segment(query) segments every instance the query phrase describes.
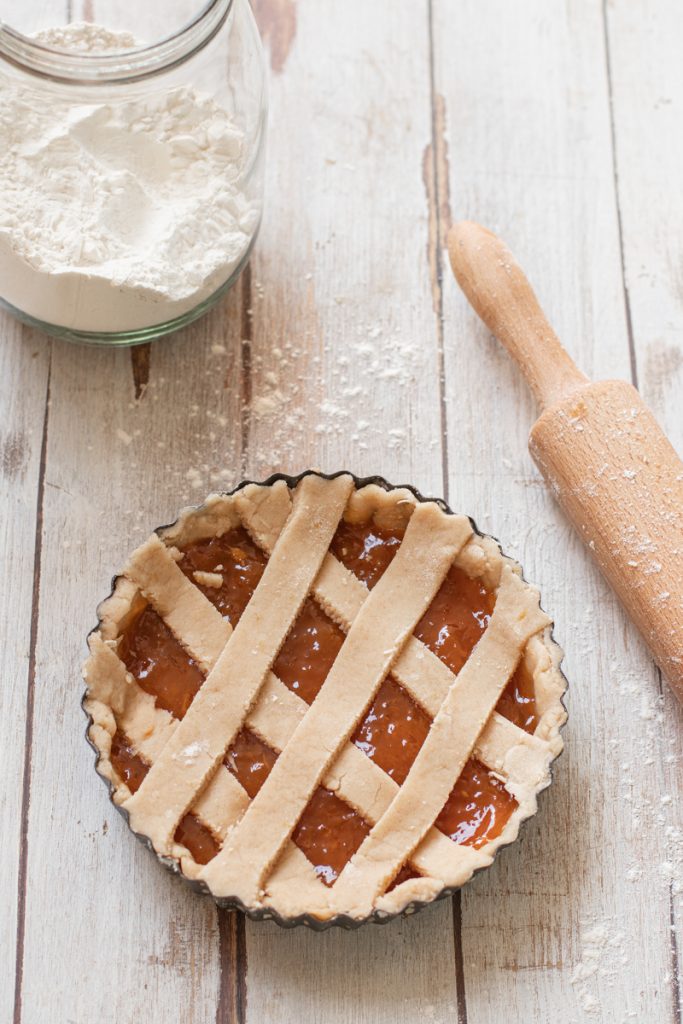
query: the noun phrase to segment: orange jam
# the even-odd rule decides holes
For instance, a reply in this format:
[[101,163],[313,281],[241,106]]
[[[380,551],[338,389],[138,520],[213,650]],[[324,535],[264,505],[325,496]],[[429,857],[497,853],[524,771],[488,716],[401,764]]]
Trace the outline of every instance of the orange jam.
[[204,679],[204,674],[193,659],[186,653],[162,619],[150,606],[146,606],[132,625],[122,635],[119,642],[118,653],[127,668],[135,677],[141,688],[155,697],[157,706],[169,712],[179,719],[183,718]]
[[[221,846],[209,829],[189,811],[181,820],[176,830],[175,839],[189,850],[196,861],[201,864],[207,864],[218,852]],[[132,793],[137,791],[149,769],[149,764],[135,751],[125,737],[118,730],[113,737],[111,751],[111,763],[118,776],[124,781]]]
[[[332,884],[347,862],[368,834],[369,828],[365,820],[334,794],[322,787],[317,787],[294,831],[292,839],[314,865],[318,876],[328,884]],[[278,755],[254,734],[245,729],[237,735],[226,755],[225,763],[252,799],[258,792],[271,770]]]
[[[149,605],[128,624],[119,642],[119,655],[142,688],[155,696],[157,704],[179,719],[183,717],[203,680],[202,672]],[[233,625],[237,623],[263,572],[267,559],[240,527],[214,539],[187,544],[179,567]],[[454,565],[414,632],[452,671],[458,673],[484,631],[492,613],[495,598],[480,584]],[[380,687],[351,741],[401,785],[430,729],[430,717],[389,674]],[[371,826],[339,797],[320,786],[313,794],[291,837],[309,859],[322,881],[331,885],[368,833]],[[480,762],[470,758],[435,824],[455,842],[480,847],[500,834],[517,803],[504,787]],[[344,633],[311,598],[307,600],[285,641],[272,668],[277,677],[309,705],[315,699],[343,643]],[[358,525],[341,522],[330,548],[340,561],[371,589],[390,563],[401,543],[401,532],[381,530],[370,522]],[[223,761],[252,799],[259,791],[277,759],[277,753],[245,727],[230,744]],[[497,711],[531,733],[537,724],[533,683],[527,670],[520,664],[501,697]],[[190,812],[179,823],[175,839],[186,846],[198,863],[207,863],[219,850],[219,840]],[[112,764],[118,776],[135,792],[150,767],[119,731],[112,742]],[[197,571],[221,574],[222,581],[218,587],[205,586],[192,575]],[[393,884],[414,876],[405,865]]]

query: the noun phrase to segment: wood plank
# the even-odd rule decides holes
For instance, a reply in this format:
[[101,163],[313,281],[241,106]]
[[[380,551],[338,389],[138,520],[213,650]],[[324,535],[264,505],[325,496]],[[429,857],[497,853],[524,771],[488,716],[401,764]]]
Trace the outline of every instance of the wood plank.
[[[229,957],[224,978],[220,968],[222,943],[216,908],[164,874],[148,853],[135,844],[123,822],[113,813],[84,744],[80,757],[64,762],[62,744],[83,732],[84,722],[78,706],[83,649],[77,644],[63,645],[64,624],[55,612],[55,594],[70,611],[67,633],[72,637],[92,626],[95,604],[106,592],[109,578],[135,544],[156,524],[171,520],[182,505],[237,482],[240,460],[241,329],[245,294],[241,286],[204,321],[175,338],[129,352],[97,352],[56,345],[54,369],[54,420],[47,451],[48,479],[55,485],[46,498],[44,528],[43,627],[38,644],[39,698],[36,702],[34,732],[40,755],[33,760],[28,881],[23,1020],[72,1019],[129,1020],[139,1015],[141,992],[150,1003],[149,1020],[182,1019],[204,1021],[215,1016],[218,999],[237,985],[235,957]],[[61,884],[65,862],[78,864],[84,885],[76,894]],[[130,4],[106,4],[105,18],[115,27],[128,24]],[[73,19],[97,20],[98,3],[87,0],[70,5]],[[45,989],[43,963],[55,964],[55,990]],[[45,930],[42,915],[50,905],[55,925]],[[86,976],[90,970],[107,982],[93,987]],[[100,909],[88,929],[80,926],[98,905]],[[136,30],[146,32],[143,16]],[[173,11],[188,6],[179,0]]]
[[[201,497],[213,486],[234,482],[239,461],[238,392],[223,386],[233,358],[239,359],[240,287],[213,314],[180,335],[153,347],[151,379],[145,397],[135,402],[129,351],[97,351],[55,344],[44,516],[43,557],[31,793],[25,969],[24,1020],[96,1019],[110,1022],[134,1019],[144,992],[150,1020],[206,1021],[214,1016],[219,987],[219,940],[215,907],[163,872],[149,853],[136,843],[108,801],[82,736],[85,724],[79,705],[85,632],[93,625],[96,602],[106,594],[112,574],[153,525],[173,520],[178,508]],[[45,962],[54,965],[53,982],[48,990],[43,980]],[[74,876],[76,886],[64,885],[64,872]],[[87,985],[83,973],[99,978],[96,986]],[[45,928],[45,908],[50,907],[51,927]]]
[[[12,780],[22,777],[27,680],[36,672],[27,819],[22,1021],[137,1020],[236,1023],[430,1020],[478,1024],[511,1020],[680,1022],[681,772],[683,721],[632,630],[544,490],[525,450],[534,409],[516,372],[469,312],[444,266],[443,239],[450,212],[488,222],[516,251],[565,343],[585,371],[599,377],[637,375],[640,388],[680,449],[682,442],[680,118],[683,99],[676,0],[604,5],[595,0],[565,5],[433,0],[433,79],[426,11],[406,5],[255,0],[273,76],[266,221],[252,267],[219,310],[177,338],[134,351],[96,352],[55,343],[43,495],[38,482],[50,344],[2,315],[0,319],[0,499],[5,498],[0,559],[8,585],[0,598],[9,641],[0,709],[4,762]],[[316,466],[376,472],[441,495],[446,460],[451,503],[499,536],[543,590],[545,607],[554,615],[572,685],[567,750],[537,819],[526,826],[521,841],[465,890],[453,913],[447,902],[405,921],[352,933],[286,932],[220,912],[164,873],[113,813],[83,741],[79,670],[96,603],[129,550],[181,506],[245,476]],[[9,976],[0,987],[0,1019],[11,1015],[21,849],[21,785],[0,804],[6,849],[0,874],[0,944]],[[36,656],[31,660],[31,612],[37,508],[43,508],[40,601],[33,623]],[[73,17],[94,17],[99,0],[74,0]],[[616,197],[610,116],[610,86],[616,148]]]
[[[247,473],[261,477],[275,468],[295,472],[310,466],[367,473],[380,472],[397,483],[411,481],[432,493],[442,493],[438,357],[427,252],[429,213],[422,177],[423,154],[431,134],[427,27],[424,8],[394,4],[389,17],[383,4],[309,2],[296,4],[296,36],[291,39],[288,4],[257,4],[269,40],[289,38],[289,52],[270,53],[277,72],[272,76],[267,215],[253,266],[251,360],[252,366]],[[320,935],[301,930],[284,933],[271,926],[247,925],[248,969],[247,1020],[256,1024],[270,1020],[308,1024],[320,1021],[392,1022],[430,1013],[435,1021],[454,1020],[456,1003],[450,906],[445,902],[414,918],[349,934],[337,930]]]
[[[605,7],[614,134],[617,195],[622,240],[623,272],[630,318],[633,360],[640,390],[679,452],[683,452],[683,418],[680,413],[683,390],[683,295],[679,274],[683,261],[683,199],[679,190],[683,145],[680,128],[683,112],[683,67],[680,60],[680,6],[671,0],[652,7],[638,0],[629,6],[612,4]],[[680,827],[683,820],[683,710],[664,685],[661,704],[661,751],[658,781],[660,800],[647,808],[665,837],[665,855],[659,865],[661,875],[658,890],[668,885],[670,922],[670,961],[663,978],[671,989],[675,1024],[683,1018],[683,984],[681,954],[683,943],[683,838]]]
[[[434,318],[431,307],[429,269],[426,261],[428,208],[421,176],[423,152],[431,134],[425,12],[383,12],[381,5],[310,3],[296,5],[298,29],[283,70],[272,78],[267,209],[261,242],[253,268],[253,325],[249,471],[261,476],[277,468],[294,472],[314,465],[327,470],[345,467],[360,473],[380,472],[397,483],[409,482],[440,493],[440,437]],[[321,25],[325,25],[325,47],[321,47]]]
[[654,7],[640,0],[627,5],[608,3],[606,25],[610,62],[610,80],[614,121],[617,191],[622,230],[625,279],[632,324],[632,337],[639,388],[679,452],[683,450],[683,418],[680,414],[680,398],[683,387],[683,294],[679,272],[683,261],[683,201],[679,187],[683,145],[680,129],[683,106],[683,66],[680,59],[680,6],[673,0],[663,0]]
[[[522,560],[529,577],[541,585],[545,606],[557,622],[558,639],[567,647],[566,670],[570,679],[570,722],[565,734],[568,749],[538,818],[527,826],[520,843],[464,891],[462,902],[462,958],[468,1022],[476,1024],[503,1019],[572,1021],[577,1020],[672,1019],[671,988],[658,982],[669,966],[668,898],[659,873],[668,845],[656,827],[648,827],[661,786],[656,761],[666,753],[656,721],[659,698],[655,671],[637,637],[544,489],[526,451],[526,436],[535,412],[518,375],[449,280],[445,288],[446,383],[454,504],[471,512]],[[443,98],[450,163],[450,202],[455,216],[480,220],[504,237],[527,270],[557,331],[581,367],[592,376],[629,376],[630,365],[621,277],[601,10],[598,2],[555,8],[536,0],[519,4],[463,2],[455,19],[450,4],[437,0],[434,5],[435,93]],[[478,394],[479,421],[472,415],[471,394]]]
[[3,837],[3,856],[0,863],[0,943],[2,967],[0,978],[0,1020],[11,1020],[15,995],[15,967],[21,972],[24,931],[24,891],[27,850],[24,829],[27,807],[24,795],[25,757],[31,757],[30,714],[34,690],[36,621],[31,613],[40,569],[40,551],[35,548],[44,478],[41,456],[49,386],[50,345],[43,337],[0,312],[0,507],[3,511],[0,532],[0,620],[6,635],[3,645],[3,684],[0,688],[0,745],[5,783],[0,808],[0,833]]

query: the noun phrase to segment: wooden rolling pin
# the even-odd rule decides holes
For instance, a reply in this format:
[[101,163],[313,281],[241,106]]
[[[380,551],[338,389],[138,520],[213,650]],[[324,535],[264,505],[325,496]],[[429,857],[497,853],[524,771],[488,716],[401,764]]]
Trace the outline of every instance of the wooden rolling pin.
[[547,321],[522,270],[499,238],[475,223],[461,221],[450,230],[448,244],[453,271],[470,304],[519,365],[542,410],[530,433],[529,448],[535,462],[640,632],[677,697],[683,702],[683,463],[633,386],[623,381],[591,382],[574,364]]

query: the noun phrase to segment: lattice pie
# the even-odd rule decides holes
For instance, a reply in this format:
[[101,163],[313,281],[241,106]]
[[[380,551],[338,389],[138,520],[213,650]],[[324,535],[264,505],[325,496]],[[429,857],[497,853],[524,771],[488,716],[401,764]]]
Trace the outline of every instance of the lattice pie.
[[85,669],[89,737],[98,752],[98,767],[132,828],[170,865],[225,904],[287,923],[354,923],[415,908],[464,883],[478,869],[490,864],[497,848],[515,838],[521,821],[535,812],[537,793],[549,783],[549,764],[561,749],[564,680],[559,670],[560,655],[537,594],[493,539],[476,533],[470,520],[409,491],[372,483],[362,486],[346,473],[331,479],[312,474],[245,486],[230,495],[215,495],[136,549],[100,611]]

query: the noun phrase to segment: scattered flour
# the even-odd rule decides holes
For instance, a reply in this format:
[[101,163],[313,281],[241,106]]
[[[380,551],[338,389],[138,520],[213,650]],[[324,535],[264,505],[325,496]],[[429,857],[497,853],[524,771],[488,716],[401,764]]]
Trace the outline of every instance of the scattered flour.
[[607,919],[586,927],[581,935],[581,959],[575,967],[570,979],[575,991],[581,1008],[587,1016],[599,1020],[603,1020],[603,1007],[598,991],[599,986],[606,984],[610,986],[618,983],[619,975],[629,963],[625,950],[623,933],[614,929],[612,922]]
[[[0,77],[0,293],[5,301],[40,321],[82,331],[129,331],[160,324],[185,314],[209,297],[229,278],[242,259],[257,228],[260,210],[248,197],[239,176],[247,158],[243,133],[212,98],[183,85],[116,102],[73,104],[61,93],[34,92]],[[41,39],[59,48],[89,53],[131,48],[132,37],[90,25],[75,24],[43,33]]]
[[[252,397],[250,407],[251,436],[267,440],[267,447],[252,446],[253,475],[266,474],[276,468],[286,467],[293,471],[307,467],[301,456],[312,430],[323,451],[327,440],[348,443],[349,453],[345,465],[357,464],[357,453],[372,450],[408,451],[410,446],[409,430],[405,429],[405,409],[401,398],[413,395],[415,383],[423,373],[425,352],[415,339],[404,337],[398,325],[361,320],[354,323],[348,314],[339,318],[343,344],[334,344],[335,362],[327,362],[321,341],[310,329],[297,337],[281,339],[270,352],[266,363],[261,355],[252,357]],[[394,396],[396,423],[388,422],[390,417],[370,417],[366,414],[376,403],[378,388]],[[253,282],[252,315],[258,316],[263,290],[262,284]],[[337,305],[344,306],[347,300],[339,298]],[[311,357],[310,352],[320,351],[321,355]],[[440,443],[435,436],[434,447]]]
[[186,764],[193,764],[200,760],[210,759],[210,754],[208,745],[206,741],[196,741],[184,747],[179,751],[172,755],[173,759]]

